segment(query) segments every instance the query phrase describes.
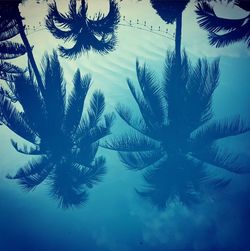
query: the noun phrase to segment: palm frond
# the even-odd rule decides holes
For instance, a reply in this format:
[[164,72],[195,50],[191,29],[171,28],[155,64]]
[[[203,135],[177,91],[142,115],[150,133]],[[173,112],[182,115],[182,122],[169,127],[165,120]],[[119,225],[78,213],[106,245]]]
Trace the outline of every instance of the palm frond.
[[[61,27],[66,28],[71,28],[72,26],[72,17],[69,15],[60,13],[58,10],[56,2],[55,1],[53,2],[48,4],[48,12],[46,21],[46,23],[48,19],[48,21],[58,23]],[[71,0],[70,2],[72,2]]]
[[223,149],[216,146],[211,146],[213,147],[206,148],[199,152],[193,153],[194,156],[202,161],[206,162],[206,163],[223,169],[233,173],[239,174],[250,173],[250,159],[248,156],[241,154],[236,154]]
[[186,86],[188,79],[189,66],[190,66],[186,53],[183,54],[181,63],[180,68],[176,63],[176,56],[174,52],[168,52],[165,60],[164,73],[164,89],[165,99],[167,100],[167,104],[168,112],[167,110],[168,119],[169,123],[179,123],[180,119],[182,119],[183,111],[183,107],[185,107],[186,91]]
[[93,186],[94,185],[98,183],[102,180],[104,174],[106,174],[105,159],[102,157],[97,157],[94,161],[94,162],[88,170],[83,171],[81,175],[81,180],[88,188],[92,188]]
[[231,31],[227,33],[221,34],[217,34],[213,32],[210,32],[208,36],[209,42],[212,46],[221,47],[223,47],[239,41],[244,40],[247,42],[248,46],[249,49],[250,45],[250,31],[249,33],[250,25],[250,21],[247,21],[249,22],[239,28]]
[[46,157],[41,157],[37,160],[34,160],[30,162],[26,165],[18,170],[16,174],[14,176],[8,175],[7,176],[8,179],[19,179],[36,174],[38,173],[38,174],[42,172],[46,167],[49,162],[48,158]]
[[168,94],[169,90],[175,81],[176,74],[175,61],[175,53],[173,52],[168,51],[165,58],[164,71],[164,78],[165,90],[164,90],[166,94]]
[[104,111],[105,105],[105,100],[104,96],[101,91],[96,91],[92,94],[92,98],[91,96],[89,107],[87,111],[87,116],[88,124],[89,128],[92,128],[97,125]]
[[167,112],[167,103],[165,99],[166,98],[160,85],[156,83],[155,76],[147,69],[145,65],[141,67],[139,64],[138,59],[136,62],[136,69],[138,81],[140,85],[141,90],[145,99],[147,103],[151,108],[155,116],[155,120],[160,122],[164,122],[166,118]]
[[87,30],[82,30],[76,35],[71,35],[70,39],[74,40],[74,44],[71,48],[67,48],[63,46],[59,46],[60,55],[63,57],[71,59],[76,58],[80,55],[91,50],[101,54],[105,54],[115,49],[116,41],[117,43],[116,36],[113,34],[108,35],[103,33],[100,37],[99,35],[98,37],[91,33]]
[[250,125],[249,125],[238,116],[232,119],[226,119],[219,121],[212,122],[199,128],[191,134],[191,138],[194,142],[195,145],[200,146],[211,143],[215,140],[221,139],[227,137],[233,136],[245,133],[249,131],[250,129]]
[[53,163],[49,162],[48,158],[44,157],[42,157],[37,161],[33,161],[29,163],[24,167],[19,169],[15,176],[11,176],[9,175],[5,176],[9,179],[17,179],[19,183],[25,190],[30,191],[34,189],[46,179],[51,171],[53,167]]
[[18,101],[17,100],[14,94],[9,90],[2,87],[0,87],[0,95],[4,97],[5,98],[9,99],[10,101],[14,103]]
[[45,129],[44,127],[45,125],[45,120],[46,120],[44,100],[42,98],[41,94],[37,85],[32,78],[28,78],[23,74],[15,78],[15,89],[16,93],[15,94],[17,97],[23,108],[24,112],[25,118],[28,122],[30,127],[37,131],[39,133],[43,133]]
[[63,71],[58,59],[55,50],[51,56],[45,55],[43,62],[43,73],[44,77],[45,89],[43,96],[46,108],[48,119],[51,123],[50,128],[51,130],[53,128],[55,132],[59,130],[62,124],[64,118],[65,110],[65,94],[66,92],[65,87],[65,83],[63,77]]
[[121,118],[131,127],[137,131],[148,136],[147,134],[147,130],[148,130],[146,125],[143,119],[139,117],[134,118],[132,114],[132,112],[129,108],[124,105],[120,104],[119,103],[116,107],[116,111]]
[[80,123],[83,111],[83,108],[85,104],[85,99],[86,97],[91,84],[91,77],[90,75],[86,75],[82,77],[81,78],[80,72],[81,71],[77,70],[74,76],[73,82],[74,86],[73,90],[70,95],[68,99],[68,102],[65,116],[64,125],[65,130],[72,133],[73,132],[79,127],[79,123]]
[[25,49],[24,45],[18,43],[7,41],[5,41],[0,43],[0,59],[11,59],[24,55],[26,53],[26,49]]
[[115,115],[114,113],[109,113],[107,114],[104,115],[104,120],[103,124],[104,122],[103,126],[110,129],[112,126],[116,116]]
[[86,145],[90,145],[96,142],[110,134],[110,130],[114,120],[114,114],[105,114],[104,117],[104,121],[99,123],[99,124],[94,127],[93,127],[88,130],[85,129],[87,128],[82,128],[82,130],[78,131],[77,136],[78,134],[79,139],[78,140],[80,148],[85,146]]
[[66,209],[72,207],[77,207],[82,205],[86,202],[88,198],[88,194],[86,190],[83,186],[83,182],[81,180],[81,170],[77,167],[80,166],[73,163],[65,162],[66,163],[61,163],[57,165],[52,173],[49,178],[50,196],[58,201],[59,207]]
[[199,60],[195,67],[193,67],[190,73],[191,75],[187,84],[187,100],[185,109],[187,113],[187,117],[192,128],[194,129],[203,124],[209,121],[212,117],[212,111],[211,104],[213,96],[213,92],[214,92],[218,85],[219,77],[219,61],[218,59],[214,61],[209,65],[206,59],[202,59],[204,60]]
[[121,160],[126,166],[128,169],[133,170],[141,170],[150,166],[157,162],[158,160],[162,158],[164,154],[162,151],[156,150],[151,150],[153,151],[135,152],[119,152],[119,156]]
[[77,33],[72,31],[73,30],[63,30],[57,27],[54,21],[52,16],[48,15],[46,19],[46,27],[56,39],[61,39],[65,41],[63,42],[66,42],[74,38],[77,38]]
[[136,91],[134,86],[130,79],[127,79],[127,83],[129,87],[130,91],[138,106],[141,114],[147,126],[148,127],[150,128],[152,124],[155,120],[154,120],[150,118],[154,117],[154,116],[150,107],[147,103],[142,95]]
[[15,107],[10,100],[1,95],[0,96],[1,112],[4,119],[2,122],[9,128],[18,135],[24,139],[32,143],[34,143],[36,138],[36,135],[26,122],[23,116],[23,113],[19,112]]
[[165,208],[167,203],[171,201],[177,197],[182,202],[186,205],[191,205],[195,203],[199,202],[200,193],[202,184],[202,180],[205,174],[203,167],[201,163],[197,161],[195,162],[191,159],[184,155],[180,155],[177,157],[169,156],[161,161],[156,168],[149,169],[145,172],[144,177],[147,185],[139,194],[150,199],[156,205],[161,208]]
[[123,134],[123,135],[114,139],[111,139],[101,144],[102,147],[113,150],[118,151],[130,152],[149,151],[156,150],[160,148],[160,146],[159,142],[153,140],[145,136],[138,133],[126,133],[128,134]]
[[1,29],[0,38],[0,42],[1,42],[5,41],[14,37],[18,34],[19,34],[19,30],[15,22],[16,21],[10,21],[6,26]]
[[5,62],[1,60],[0,61],[0,79],[2,79],[9,82],[13,82],[13,79],[15,76],[23,73],[23,70],[20,68],[10,63]]
[[1,61],[0,64],[0,72],[3,72],[9,74],[19,74],[23,73],[23,70],[19,67],[14,65],[7,62],[5,62]]
[[17,25],[17,21],[14,19],[10,19],[2,17],[0,17],[0,29],[2,32],[2,34],[0,36],[0,41],[4,41],[9,39],[8,36],[6,37],[7,34],[5,33],[11,32],[11,33],[15,31],[16,31]]
[[196,13],[198,16],[198,22],[200,26],[210,32],[229,31],[240,28],[244,23],[245,22],[245,18],[237,19],[226,19],[216,16],[212,7],[209,3],[208,3],[204,1],[199,3],[198,3],[196,7]]
[[88,22],[91,29],[92,31],[93,29],[94,33],[100,34],[107,33],[105,34],[112,33],[113,33],[117,27],[118,24],[120,20],[120,16],[119,9],[117,3],[113,0],[109,0],[109,6],[110,6],[108,14],[105,16],[100,13],[97,16],[95,20],[92,20],[88,19]]
[[29,146],[28,148],[28,146],[24,144],[21,146],[15,141],[12,139],[11,138],[11,143],[13,147],[14,147],[17,152],[28,155],[39,155],[44,154],[41,151],[40,147],[38,146]]
[[86,142],[85,145],[83,140],[80,145],[79,143],[79,148],[76,153],[75,156],[75,162],[81,165],[88,166],[92,165],[91,164],[94,160],[98,150],[99,146],[99,142],[90,143]]
[[[77,8],[76,0],[72,0],[71,2],[70,0],[69,7],[69,15],[70,17],[74,17],[77,13],[77,11],[76,6]],[[83,2],[82,6],[85,6],[85,0],[84,3]]]

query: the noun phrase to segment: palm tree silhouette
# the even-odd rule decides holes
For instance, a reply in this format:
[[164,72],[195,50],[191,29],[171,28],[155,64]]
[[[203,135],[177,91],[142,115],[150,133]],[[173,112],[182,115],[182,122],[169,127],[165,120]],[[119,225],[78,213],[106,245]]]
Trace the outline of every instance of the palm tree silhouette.
[[[23,110],[18,110],[10,100],[0,94],[1,112],[3,116],[2,121],[5,125],[22,138],[29,142],[32,146],[20,146],[16,141],[12,140],[12,144],[17,151],[24,154],[33,155],[37,155],[37,157],[19,170],[14,176],[8,175],[8,179],[17,179],[23,188],[29,191],[34,189],[46,179],[50,186],[50,194],[54,197],[59,200],[59,205],[63,207],[78,206],[85,202],[87,198],[89,188],[99,181],[105,172],[105,160],[102,156],[96,157],[97,149],[98,151],[99,140],[109,134],[111,125],[114,118],[112,114],[107,114],[102,116],[105,106],[105,102],[103,94],[99,91],[94,91],[90,99],[88,108],[86,99],[92,79],[89,75],[81,76],[80,71],[76,71],[73,81],[74,86],[72,91],[66,101],[65,90],[65,82],[63,78],[63,72],[55,51],[52,56],[45,56],[42,66],[42,73],[44,85],[44,92],[42,93],[34,78],[33,70],[29,66],[29,77],[23,73],[15,78],[14,83],[13,91]],[[83,115],[83,107],[87,107]]]
[[73,48],[66,48],[63,46],[59,46],[59,50],[62,56],[69,58],[74,58],[78,56],[82,53],[87,52],[91,49],[99,53],[104,54],[113,50],[114,50],[116,42],[115,30],[116,30],[120,17],[119,11],[117,5],[114,0],[109,0],[110,6],[109,13],[105,17],[99,13],[95,19],[88,19],[87,14],[88,6],[85,0],[81,0],[81,5],[78,11],[77,8],[76,0],[71,0],[69,6],[69,10],[68,14],[62,14],[58,11],[57,6],[55,2],[49,4],[49,12],[46,19],[46,25],[48,29],[52,34],[55,38],[64,40],[64,42],[71,41],[75,42]]
[[217,47],[223,47],[239,41],[244,41],[250,49],[250,6],[249,2],[240,0],[234,3],[241,8],[249,13],[246,17],[241,18],[237,19],[230,19],[217,16],[212,6],[208,2],[204,1],[197,3],[196,10],[199,26],[209,32],[208,37],[210,44]]
[[177,64],[180,64],[181,60],[181,40],[182,20],[182,13],[186,7],[189,2],[189,0],[174,1],[175,0],[150,0],[152,7],[156,10],[158,15],[168,24],[172,24],[176,21],[175,43],[175,49]]
[[11,14],[12,10],[7,3],[1,1],[0,6],[0,28],[1,32],[0,37],[0,79],[7,80],[5,81],[10,81],[13,74],[15,75],[21,73],[22,71],[20,68],[10,63],[5,61],[5,60],[9,60],[23,55],[27,52],[26,51],[25,47],[21,44],[9,41],[12,38],[19,34],[18,26],[16,20],[11,17]]
[[[41,77],[32,52],[32,48],[29,42],[25,33],[25,27],[23,24],[23,18],[19,10],[19,5],[27,1],[25,0],[13,0],[11,1],[1,1],[1,12],[3,24],[1,25],[5,26],[8,30],[7,32],[3,33],[3,38],[7,36],[7,37],[19,33],[23,43],[23,45],[18,44],[14,44],[14,49],[18,49],[18,52],[23,51],[25,46],[25,48],[29,61],[30,64],[34,72],[35,77],[38,85],[42,93],[44,91],[43,89],[43,85]],[[6,71],[7,70],[11,72],[20,70],[16,68],[13,68],[9,69],[10,65],[2,65],[2,69]],[[10,53],[14,53],[13,48],[11,49],[13,50],[8,52]],[[6,22],[10,23],[6,27],[5,24]],[[9,44],[7,48],[9,50],[10,50],[10,44]],[[14,56],[18,56],[17,51]],[[13,47],[13,43],[12,46]]]
[[212,187],[220,188],[226,186],[231,179],[215,174],[209,173],[207,167],[211,165],[230,172],[240,174],[250,171],[249,160],[246,156],[229,152],[218,145],[217,140],[249,131],[250,127],[239,117],[217,121],[213,120],[212,106],[212,95],[218,84],[219,78],[219,61],[215,60],[211,65],[204,59],[198,61],[195,67],[191,65],[186,54],[184,52],[180,68],[175,65],[175,53],[168,53],[164,70],[164,81],[159,85],[154,76],[147,68],[136,63],[136,72],[140,88],[140,92],[136,90],[135,86],[130,79],[127,80],[128,86],[139,109],[139,115],[135,117],[136,112],[121,104],[117,105],[117,111],[120,116],[131,128],[132,132],[114,138],[105,142],[104,147],[118,151],[121,160],[130,170],[139,170],[146,169],[144,177],[147,184],[145,188],[137,193],[151,199],[157,206],[164,208],[168,201],[176,197],[188,205],[201,199],[204,189],[212,184]]

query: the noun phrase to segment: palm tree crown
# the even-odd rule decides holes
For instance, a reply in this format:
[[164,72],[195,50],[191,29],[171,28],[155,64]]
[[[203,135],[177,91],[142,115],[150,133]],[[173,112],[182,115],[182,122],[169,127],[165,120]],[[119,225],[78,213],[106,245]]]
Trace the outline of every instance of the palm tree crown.
[[209,33],[208,38],[211,45],[218,47],[223,47],[236,42],[243,41],[247,44],[248,48],[250,48],[250,4],[245,1],[241,1],[235,2],[239,7],[249,12],[249,14],[245,17],[237,19],[229,19],[217,16],[214,11],[213,7],[207,1],[203,1],[198,3],[196,8],[196,12],[198,16],[198,20],[200,27],[208,31]]
[[178,15],[183,12],[190,0],[183,0],[179,1],[169,0],[150,0],[151,3],[153,8],[157,11],[157,13],[166,23],[170,23],[171,24],[175,22]]
[[138,106],[140,115],[135,117],[130,109],[123,105],[118,105],[117,111],[121,118],[132,128],[132,132],[112,139],[105,143],[104,147],[118,151],[122,161],[130,170],[141,170],[146,168],[145,179],[148,185],[139,194],[148,197],[160,207],[165,207],[166,203],[177,196],[182,202],[189,204],[200,199],[203,189],[212,183],[216,187],[224,187],[231,180],[224,177],[209,175],[205,168],[210,165],[236,173],[244,173],[250,171],[249,160],[244,156],[228,152],[215,143],[219,139],[247,132],[250,128],[238,117],[231,120],[214,121],[211,107],[212,95],[218,84],[219,76],[219,60],[214,61],[210,66],[206,60],[199,60],[195,67],[191,65],[185,52],[181,64],[181,68],[176,67],[174,53],[169,53],[167,57],[164,72],[164,82],[160,86],[156,81],[154,76],[145,66],[141,67],[137,61],[136,67],[137,77],[141,89],[139,93],[130,79],[127,80],[129,88]]
[[87,52],[91,49],[99,53],[103,54],[114,50],[116,44],[116,40],[115,31],[117,27],[120,17],[119,11],[117,5],[114,0],[110,0],[110,6],[109,13],[104,17],[100,12],[95,20],[93,20],[88,18],[87,15],[88,6],[85,0],[82,0],[79,10],[77,10],[76,0],[71,0],[69,6],[69,11],[67,14],[63,14],[59,13],[57,6],[55,2],[49,5],[49,12],[46,19],[46,25],[48,29],[52,34],[55,38],[62,39],[66,42],[71,40],[74,42],[74,46],[71,48],[66,48],[62,46],[58,46],[62,56],[69,58],[76,57],[82,53]]
[[113,119],[113,114],[107,114],[102,117],[104,111],[105,103],[103,94],[99,91],[95,91],[90,98],[89,105],[83,115],[83,107],[87,107],[86,98],[91,82],[91,78],[89,75],[81,76],[80,71],[76,71],[73,81],[74,87],[67,100],[65,96],[65,83],[63,77],[63,72],[55,52],[52,56],[46,56],[43,62],[42,73],[44,85],[44,91],[42,94],[34,78],[32,70],[29,67],[29,76],[22,74],[15,79],[13,91],[22,107],[22,111],[18,110],[8,98],[0,95],[1,111],[3,115],[2,122],[14,132],[24,139],[31,143],[33,147],[20,146],[16,141],[12,140],[12,144],[17,151],[25,154],[38,155],[36,159],[32,161],[22,168],[13,176],[7,175],[11,179],[17,179],[22,186],[28,190],[32,190],[45,180],[49,181],[50,187],[51,195],[59,200],[59,204],[64,207],[81,205],[86,200],[88,188],[91,188],[94,184],[100,180],[105,171],[105,159],[102,157],[95,157],[98,149],[99,140],[109,134],[110,129]]

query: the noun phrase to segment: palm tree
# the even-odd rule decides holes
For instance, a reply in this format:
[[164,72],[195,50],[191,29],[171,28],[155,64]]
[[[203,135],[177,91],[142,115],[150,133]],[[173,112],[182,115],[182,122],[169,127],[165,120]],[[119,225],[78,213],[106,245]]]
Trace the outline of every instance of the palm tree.
[[104,95],[99,91],[95,91],[90,98],[89,105],[83,115],[83,107],[87,107],[86,97],[88,93],[91,82],[91,78],[89,75],[81,76],[80,71],[76,71],[73,80],[74,87],[66,102],[65,89],[65,82],[63,78],[63,72],[55,52],[50,56],[45,56],[42,66],[42,73],[44,85],[44,92],[42,93],[35,79],[31,67],[29,67],[29,77],[23,73],[15,78],[13,91],[22,108],[21,110],[16,108],[12,102],[7,98],[0,95],[1,112],[3,117],[1,122],[22,138],[30,143],[31,147],[26,145],[20,146],[16,141],[12,140],[12,145],[18,152],[29,155],[36,155],[37,157],[19,170],[14,176],[8,175],[8,179],[17,179],[23,188],[29,191],[34,189],[45,180],[49,181],[51,195],[59,200],[59,204],[63,207],[78,206],[85,202],[88,194],[88,188],[90,188],[99,181],[105,172],[105,159],[102,157],[95,157],[98,149],[99,140],[109,134],[111,125],[114,118],[112,114],[103,115],[105,104]]
[[69,10],[68,14],[62,14],[58,11],[57,6],[55,2],[49,4],[49,12],[46,19],[46,25],[48,29],[52,34],[55,38],[64,40],[64,42],[71,41],[75,42],[73,48],[66,48],[62,46],[59,46],[59,50],[62,56],[69,58],[74,58],[78,56],[82,53],[87,52],[91,49],[99,53],[103,54],[114,50],[116,44],[116,40],[115,31],[117,27],[120,17],[119,11],[117,5],[114,0],[109,0],[110,6],[109,13],[105,17],[99,13],[95,19],[88,19],[87,14],[88,6],[85,0],[81,0],[81,7],[77,10],[76,0],[71,0],[69,6]]
[[250,49],[250,4],[246,1],[237,1],[235,4],[249,13],[246,17],[241,18],[237,19],[230,19],[217,16],[211,4],[205,1],[197,3],[196,10],[199,26],[209,32],[208,37],[210,44],[217,47],[223,47],[239,41],[244,41],[247,45]]
[[189,0],[174,1],[175,0],[150,0],[152,7],[156,10],[158,15],[168,24],[172,24],[176,21],[175,43],[175,50],[177,62],[178,66],[179,65],[181,61],[181,40],[182,20],[182,13],[186,7],[189,2]]
[[[230,179],[209,172],[209,165],[234,173],[240,174],[250,171],[249,159],[245,156],[229,152],[219,146],[217,140],[249,131],[250,127],[239,117],[217,121],[213,120],[212,105],[212,96],[218,84],[219,78],[219,61],[215,60],[210,66],[205,59],[198,61],[197,66],[192,66],[184,52],[180,68],[177,69],[175,62],[175,53],[168,53],[166,60],[164,72],[164,81],[159,85],[154,76],[147,68],[136,63],[136,71],[140,89],[140,93],[135,87],[131,80],[127,80],[128,86],[139,109],[139,114],[136,118],[136,112],[121,104],[117,105],[117,111],[120,116],[130,127],[132,131],[107,141],[103,146],[109,149],[118,151],[121,161],[131,170],[146,170],[144,177],[147,185],[143,190],[137,191],[140,195],[148,197],[159,207],[164,208],[168,201],[176,197],[188,205],[201,199],[204,189],[211,186],[220,188],[225,186],[229,183]],[[176,70],[181,74],[176,76]]]
[[[9,25],[8,24],[6,28],[11,29],[7,32],[7,36],[12,36],[18,32],[23,42],[23,45],[18,45],[16,43],[15,48],[16,48],[24,50],[23,46],[24,45],[26,51],[28,56],[29,62],[31,66],[33,69],[35,77],[41,91],[41,92],[45,91],[43,89],[43,85],[41,77],[32,52],[32,49],[25,33],[25,27],[23,24],[23,18],[19,10],[19,4],[21,4],[26,1],[24,0],[13,0],[11,1],[3,0],[0,5],[1,11],[1,16],[2,20],[4,23],[8,21]],[[6,34],[3,34],[3,38],[6,37]],[[6,70],[7,64],[4,69]],[[13,67],[12,70],[10,71],[13,71]],[[17,56],[17,54],[14,55]]]
[[13,74],[18,74],[23,71],[18,67],[8,62],[5,62],[5,60],[9,60],[23,55],[27,52],[26,51],[25,47],[21,44],[9,41],[12,38],[19,34],[19,31],[17,26],[17,22],[13,19],[11,17],[11,10],[8,5],[1,2],[0,7],[0,28],[1,32],[0,37],[0,79],[7,80],[5,81],[10,81]]

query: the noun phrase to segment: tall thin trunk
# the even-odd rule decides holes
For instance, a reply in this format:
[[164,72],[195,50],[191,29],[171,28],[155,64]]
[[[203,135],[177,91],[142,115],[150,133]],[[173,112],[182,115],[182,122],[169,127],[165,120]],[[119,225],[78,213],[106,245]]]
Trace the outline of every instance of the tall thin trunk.
[[17,5],[17,13],[16,18],[18,25],[19,32],[22,39],[24,45],[27,51],[28,59],[30,63],[32,68],[33,68],[34,74],[36,78],[38,86],[42,94],[44,93],[44,87],[41,76],[39,72],[38,68],[33,55],[32,49],[25,33],[24,25],[23,24],[21,15]]
[[176,19],[176,24],[175,41],[175,48],[176,62],[177,66],[180,66],[181,62],[181,40],[182,24],[182,13],[178,14],[178,15]]

